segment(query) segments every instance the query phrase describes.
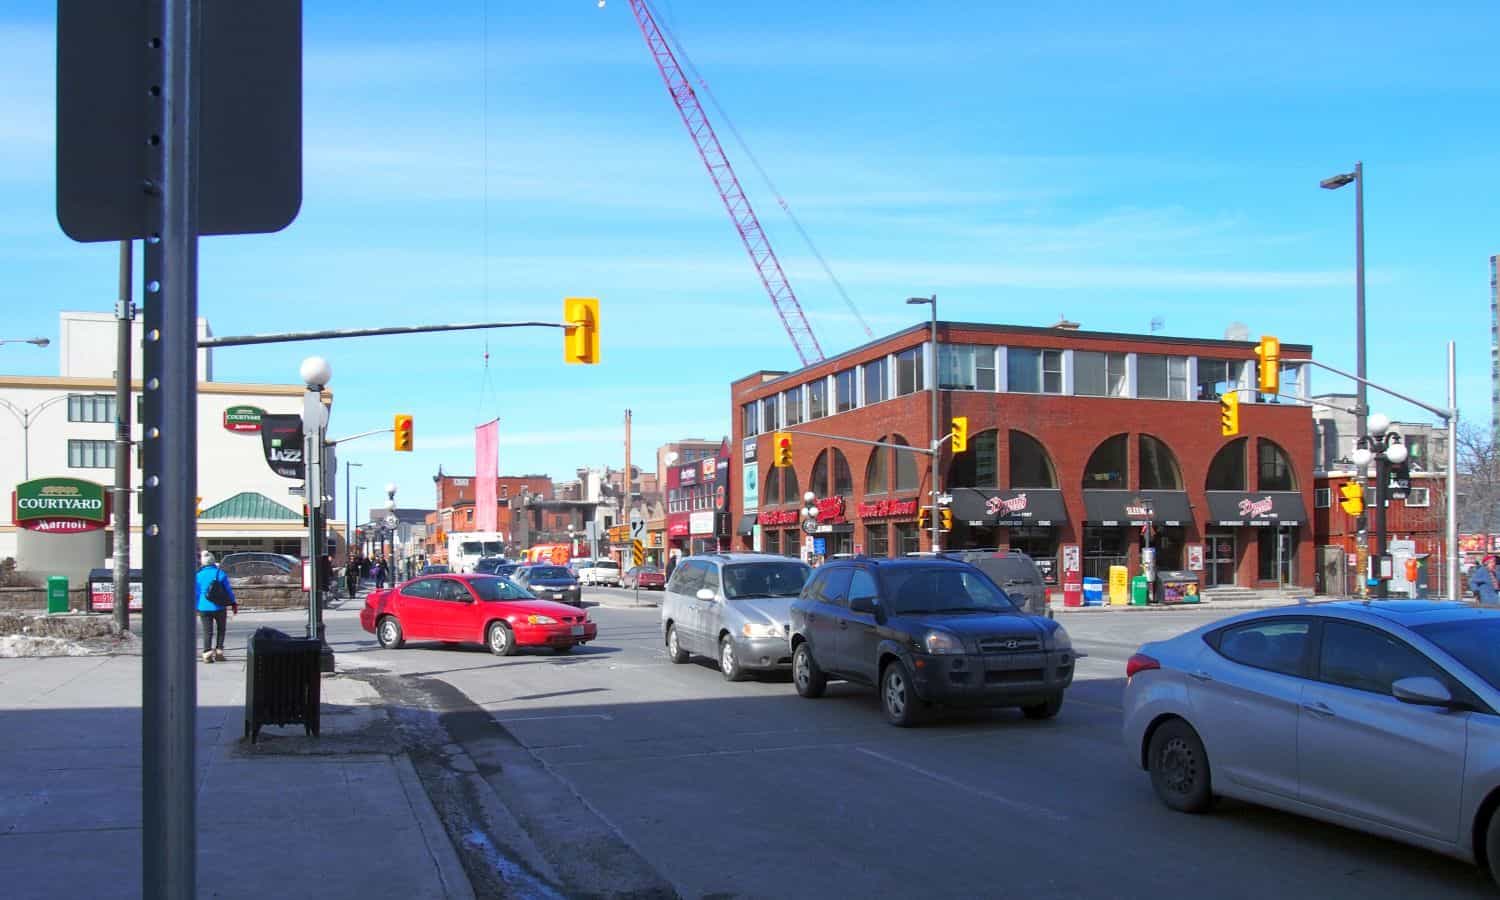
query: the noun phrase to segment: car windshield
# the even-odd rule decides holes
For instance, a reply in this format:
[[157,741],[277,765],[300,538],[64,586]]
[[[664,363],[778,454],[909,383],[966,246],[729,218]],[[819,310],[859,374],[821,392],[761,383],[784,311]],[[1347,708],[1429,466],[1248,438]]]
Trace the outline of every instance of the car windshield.
[[811,573],[810,567],[799,562],[787,561],[732,564],[724,567],[722,583],[725,597],[730,600],[746,598],[789,597],[798,596]]
[[956,614],[1013,611],[1014,607],[1005,594],[983,575],[971,569],[933,566],[929,567],[894,567],[881,571],[887,607],[894,615],[933,613],[942,614]]
[[601,560],[594,564],[593,568],[604,569],[613,569],[618,570],[619,566],[616,562],[608,560]]
[[572,574],[568,569],[558,566],[534,566],[529,570],[527,578],[531,580],[542,579],[572,578]]
[[1495,688],[1500,690],[1500,617],[1487,616],[1481,619],[1464,619],[1419,626],[1413,629],[1448,653]]
[[465,542],[461,543],[461,551],[467,555],[476,555],[482,553],[483,549],[483,545],[479,542]]
[[494,577],[468,578],[468,584],[482,601],[504,601],[530,599],[534,599],[527,591],[505,578]]
[[497,541],[483,541],[483,552],[487,555],[499,555],[503,549],[502,543]]
[[422,574],[445,574],[449,572],[449,567],[445,565],[427,565],[422,570]]

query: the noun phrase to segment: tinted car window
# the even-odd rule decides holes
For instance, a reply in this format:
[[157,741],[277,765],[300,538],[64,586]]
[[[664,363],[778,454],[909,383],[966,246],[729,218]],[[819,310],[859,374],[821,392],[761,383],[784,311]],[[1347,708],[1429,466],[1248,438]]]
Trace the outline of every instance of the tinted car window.
[[1416,627],[1415,631],[1434,643],[1495,688],[1500,689],[1500,618],[1487,618],[1480,620],[1467,619]]
[[857,599],[873,599],[878,600],[879,593],[876,581],[872,573],[864,569],[858,569],[853,572],[848,590],[848,596],[851,601]]
[[619,564],[611,560],[601,560],[593,564],[592,568],[610,570],[619,570]]
[[1300,677],[1311,626],[1307,621],[1272,620],[1255,622],[1226,630],[1219,637],[1218,651],[1224,656],[1240,664]]
[[979,572],[959,566],[893,568],[882,572],[887,609],[894,614],[946,613],[1010,611],[1015,608],[1001,590]]
[[729,599],[749,597],[794,597],[799,595],[811,571],[810,567],[797,562],[757,562],[727,565],[723,570],[722,578],[725,596]]
[[711,564],[702,564],[703,572],[702,588],[712,590],[717,595],[720,588],[720,576],[718,568]]
[[838,606],[847,606],[847,597],[851,574],[851,569],[842,567],[828,571],[819,586],[819,593],[814,599],[820,602]]
[[494,602],[511,600],[530,599],[530,595],[521,587],[504,578],[494,577],[492,578],[477,578],[469,580],[469,585],[481,600]]
[[473,599],[462,583],[453,579],[444,579],[438,582],[437,599],[452,602],[469,602]]
[[407,584],[401,592],[409,596],[426,599],[435,599],[437,595],[436,579],[421,579]]
[[694,594],[703,585],[703,563],[691,561],[680,564],[674,571],[669,588],[673,592],[684,594]]
[[566,579],[573,577],[573,573],[566,568],[559,566],[535,566],[530,569],[528,576],[529,580],[543,580]]
[[1448,680],[1433,663],[1402,641],[1377,630],[1347,623],[1330,621],[1324,624],[1318,672],[1321,680],[1359,690],[1389,695],[1392,683],[1403,678],[1422,676],[1434,677],[1446,684]]

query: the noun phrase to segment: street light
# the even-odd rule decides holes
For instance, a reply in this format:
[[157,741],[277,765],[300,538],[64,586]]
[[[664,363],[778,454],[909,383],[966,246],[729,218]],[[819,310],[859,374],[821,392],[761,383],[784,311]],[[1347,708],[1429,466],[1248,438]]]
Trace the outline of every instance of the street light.
[[39,337],[28,339],[0,339],[0,345],[11,343],[21,343],[32,344],[42,349],[50,345],[50,339],[43,337]]
[[[1366,473],[1372,461],[1376,466],[1376,489],[1375,504],[1376,538],[1375,557],[1378,576],[1383,575],[1383,566],[1387,548],[1387,528],[1386,499],[1390,477],[1390,467],[1404,465],[1410,454],[1399,433],[1390,430],[1392,421],[1384,414],[1378,413],[1369,417],[1367,436],[1360,438],[1353,453],[1353,460],[1361,475]],[[1387,597],[1387,581],[1382,577],[1377,577],[1374,596],[1381,598]]]
[[29,408],[19,408],[0,398],[0,407],[9,411],[22,427],[23,435],[23,480],[29,480],[29,430],[36,416],[49,407],[63,400],[67,399],[68,395],[64,394],[49,399]]
[[906,300],[907,305],[931,305],[930,332],[932,363],[928,372],[930,399],[930,421],[929,444],[931,452],[929,460],[930,468],[930,483],[932,492],[931,519],[931,550],[936,555],[940,550],[940,517],[938,513],[938,498],[940,494],[938,458],[938,421],[939,417],[938,374],[937,299],[935,294],[930,297],[911,297]]
[[1352,172],[1338,174],[1322,180],[1319,187],[1328,190],[1337,190],[1351,183],[1355,183],[1356,275],[1356,374],[1360,380],[1357,386],[1356,420],[1358,437],[1364,437],[1367,433],[1363,419],[1368,413],[1366,385],[1363,380],[1367,377],[1366,365],[1365,314],[1365,281],[1362,162],[1357,162]]
[[345,537],[346,563],[349,561],[353,535],[353,529],[357,520],[353,503],[353,492],[351,486],[351,473],[353,467],[363,467],[363,463],[355,463],[346,460],[346,522]]
[[[325,490],[324,453],[326,420],[326,410],[322,402],[322,391],[332,379],[331,365],[321,356],[311,356],[302,361],[298,371],[306,389],[303,399],[304,461],[304,498],[309,510],[308,523],[309,595],[308,622],[308,639],[318,639],[321,645],[320,664],[324,672],[333,671],[333,652],[326,642],[322,614],[322,592],[324,588],[321,561],[324,554],[323,515]],[[333,483],[336,491],[336,470]]]

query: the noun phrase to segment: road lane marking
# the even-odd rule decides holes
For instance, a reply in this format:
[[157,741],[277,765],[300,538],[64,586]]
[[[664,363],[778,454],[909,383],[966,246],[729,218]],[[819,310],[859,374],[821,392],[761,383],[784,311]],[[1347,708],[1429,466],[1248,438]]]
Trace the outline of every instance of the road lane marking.
[[1056,822],[1067,822],[1069,817],[1048,808],[1012,799],[987,791],[976,789],[946,775],[912,764],[864,747],[856,747],[856,751],[917,773],[931,779],[963,791],[1021,811],[1041,816]]

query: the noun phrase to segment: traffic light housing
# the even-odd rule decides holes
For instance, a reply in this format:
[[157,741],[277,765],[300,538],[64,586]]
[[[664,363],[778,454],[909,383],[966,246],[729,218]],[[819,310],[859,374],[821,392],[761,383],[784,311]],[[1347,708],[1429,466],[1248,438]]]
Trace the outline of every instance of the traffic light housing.
[[940,525],[942,530],[947,531],[951,531],[953,524],[953,513],[951,508],[944,507],[940,511]]
[[775,432],[773,436],[773,467],[780,468],[791,467],[793,463],[793,449],[792,434],[785,432]]
[[1259,345],[1255,351],[1259,359],[1258,387],[1261,393],[1274,394],[1279,393],[1279,340],[1271,336],[1262,336]]
[[1221,423],[1221,435],[1226,436],[1238,435],[1240,429],[1239,416],[1239,396],[1237,391],[1229,391],[1220,395],[1219,404]]
[[1340,486],[1339,490],[1341,497],[1340,505],[1344,512],[1351,516],[1358,517],[1364,512],[1364,487],[1359,481],[1349,481]]
[[569,364],[598,364],[600,354],[599,329],[599,302],[597,298],[565,298],[563,317],[565,325],[564,334],[564,361]]
[[413,426],[413,416],[408,414],[397,414],[394,418],[393,434],[394,450],[401,452],[412,452],[414,443]]
[[197,496],[195,503],[195,517],[201,517],[203,512],[202,503],[202,496]]
[[966,452],[968,441],[968,417],[953,417],[952,422],[952,428],[951,449],[954,454]]
[[918,510],[918,530],[925,530],[929,527],[930,519],[930,508],[923,507]]

